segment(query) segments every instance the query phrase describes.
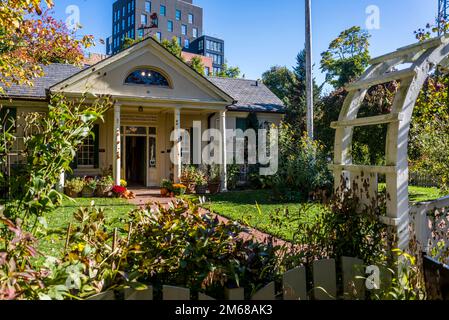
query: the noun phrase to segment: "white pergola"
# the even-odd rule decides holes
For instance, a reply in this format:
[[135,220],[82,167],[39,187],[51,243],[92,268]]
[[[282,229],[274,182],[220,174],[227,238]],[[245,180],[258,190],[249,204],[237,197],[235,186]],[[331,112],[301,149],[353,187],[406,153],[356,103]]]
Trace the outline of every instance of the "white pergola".
[[[346,88],[348,94],[337,122],[332,123],[332,128],[336,129],[333,170],[335,179],[335,189],[345,184],[349,189],[355,181],[358,185],[369,184],[369,191],[361,192],[360,196],[362,203],[377,195],[378,187],[377,179],[379,174],[385,174],[387,187],[387,216],[382,218],[382,222],[393,228],[396,238],[398,248],[403,249],[407,248],[409,240],[409,215],[410,209],[408,187],[409,176],[408,159],[408,146],[410,126],[414,107],[419,94],[429,74],[439,65],[445,67],[449,66],[449,37],[443,36],[401,48],[396,51],[371,60],[370,66],[358,81],[350,84]],[[386,148],[386,166],[363,166],[354,164],[351,155],[354,127],[384,124],[388,126]],[[362,103],[369,89],[373,86],[390,82],[395,80],[400,82],[400,86],[394,98],[391,113],[383,115],[364,118],[357,117]]]

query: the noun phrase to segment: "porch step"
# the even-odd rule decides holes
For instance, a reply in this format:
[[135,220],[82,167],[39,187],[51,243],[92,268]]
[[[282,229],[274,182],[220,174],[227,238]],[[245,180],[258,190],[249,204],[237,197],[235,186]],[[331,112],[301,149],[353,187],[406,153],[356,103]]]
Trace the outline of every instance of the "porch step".
[[368,78],[368,79],[352,83],[346,86],[346,91],[354,91],[362,89],[368,89],[373,86],[386,83],[397,80],[402,80],[414,77],[417,73],[417,70],[414,68],[410,68],[402,70],[386,73],[378,77],[374,78]]
[[331,128],[335,129],[339,128],[348,127],[358,127],[376,125],[382,124],[386,124],[396,122],[403,120],[403,115],[399,113],[392,113],[388,114],[370,117],[361,118],[350,120],[336,121],[331,123]]

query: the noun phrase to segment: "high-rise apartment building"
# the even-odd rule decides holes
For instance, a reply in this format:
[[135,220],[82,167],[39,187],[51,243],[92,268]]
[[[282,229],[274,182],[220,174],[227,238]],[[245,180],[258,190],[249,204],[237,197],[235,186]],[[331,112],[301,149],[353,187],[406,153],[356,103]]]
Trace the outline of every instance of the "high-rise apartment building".
[[[166,39],[170,40],[175,37],[184,51],[209,57],[213,60],[214,75],[220,69],[224,63],[224,41],[219,39],[207,37],[203,37],[203,9],[193,4],[193,0],[116,0],[113,4],[112,31],[112,36],[107,39],[106,48],[107,54],[115,54],[122,48],[126,38],[134,39],[145,38],[151,36],[156,36],[159,40]],[[211,42],[218,43],[214,48],[221,48],[221,52],[213,50],[206,49]],[[202,40],[205,45],[203,50],[199,45]]]
[[116,0],[113,4],[113,13],[112,34],[107,43],[107,54],[114,54],[122,48],[125,38],[137,39],[155,35],[158,39],[171,39],[176,36],[180,45],[184,48],[188,48],[191,42],[202,36],[203,30],[203,9],[197,6],[193,5],[192,0]]

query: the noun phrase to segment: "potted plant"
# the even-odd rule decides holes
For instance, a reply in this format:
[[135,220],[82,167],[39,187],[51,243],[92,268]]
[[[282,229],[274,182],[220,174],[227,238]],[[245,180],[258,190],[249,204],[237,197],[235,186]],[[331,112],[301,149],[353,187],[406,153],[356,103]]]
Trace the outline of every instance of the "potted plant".
[[114,186],[111,190],[112,193],[115,197],[120,198],[124,197],[124,196],[127,192],[128,191],[126,187],[120,186]]
[[196,194],[202,195],[206,194],[208,186],[208,182],[204,174],[200,173],[200,175],[199,173],[195,182],[196,184],[195,190]]
[[166,179],[163,179],[160,186],[161,187],[160,192],[162,197],[166,197],[169,196],[170,192],[171,192],[173,185],[171,181]]
[[181,196],[185,194],[187,189],[187,187],[185,185],[181,184],[174,184],[173,187],[173,192],[175,196]]
[[181,175],[180,179],[181,183],[187,187],[187,191],[190,195],[191,194],[195,193],[196,180],[198,175],[198,170],[193,166],[187,166],[182,169]]
[[113,178],[110,176],[104,176],[99,180],[97,182],[96,188],[95,192],[95,195],[98,197],[103,197],[109,192],[110,192],[114,184]]
[[74,178],[65,182],[65,194],[70,197],[73,198],[77,198],[84,188],[85,182],[84,180],[78,177],[79,178]]
[[216,194],[220,192],[221,183],[220,170],[219,166],[215,165],[212,165],[209,171],[208,188],[210,193],[212,194]]
[[95,178],[89,177],[84,179],[86,180],[85,181],[84,186],[82,190],[82,196],[85,198],[91,198],[94,196],[97,185],[97,180],[96,182]]

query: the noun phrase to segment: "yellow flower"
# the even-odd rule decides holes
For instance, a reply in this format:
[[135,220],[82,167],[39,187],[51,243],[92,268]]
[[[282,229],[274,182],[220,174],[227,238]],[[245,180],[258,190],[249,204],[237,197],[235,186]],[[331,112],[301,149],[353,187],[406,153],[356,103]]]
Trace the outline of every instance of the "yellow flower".
[[84,244],[80,243],[77,245],[77,249],[80,253],[81,252],[84,250],[85,246]]

